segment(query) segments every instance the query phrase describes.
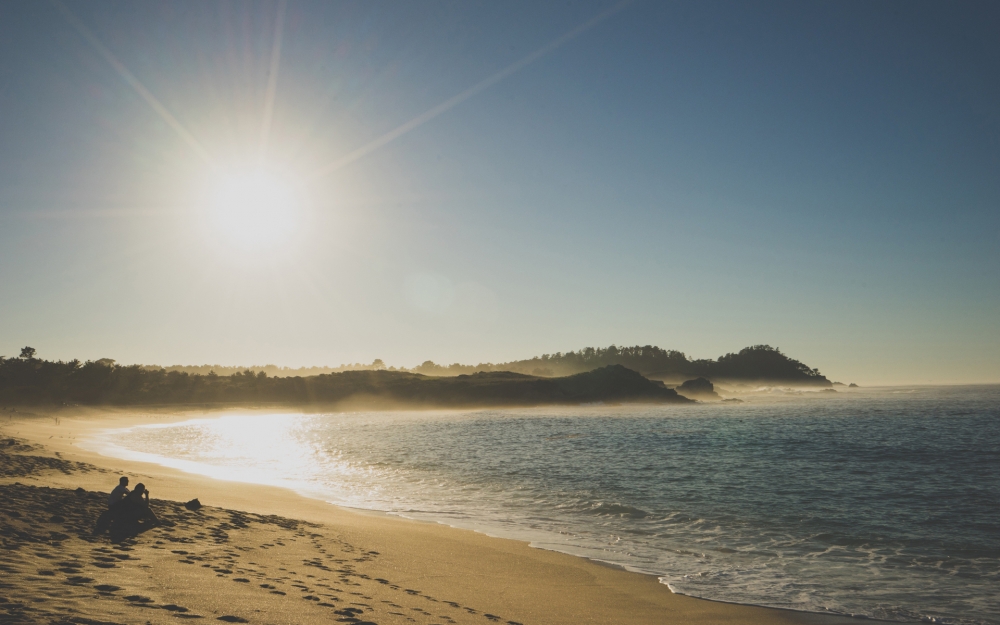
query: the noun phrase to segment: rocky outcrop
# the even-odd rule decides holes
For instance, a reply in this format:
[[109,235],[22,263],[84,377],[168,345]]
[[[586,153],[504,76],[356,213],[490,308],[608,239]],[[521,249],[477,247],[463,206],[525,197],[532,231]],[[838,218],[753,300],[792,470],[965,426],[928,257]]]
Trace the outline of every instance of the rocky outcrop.
[[714,386],[711,381],[700,376],[699,378],[688,380],[675,389],[677,393],[690,399],[701,400],[712,400],[717,401],[722,399],[715,391]]

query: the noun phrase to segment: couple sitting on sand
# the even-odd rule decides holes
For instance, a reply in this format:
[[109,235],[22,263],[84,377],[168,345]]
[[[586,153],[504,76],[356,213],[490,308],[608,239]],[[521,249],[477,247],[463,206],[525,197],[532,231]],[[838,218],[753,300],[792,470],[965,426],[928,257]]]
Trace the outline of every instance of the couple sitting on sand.
[[149,492],[142,483],[138,483],[130,493],[128,486],[129,479],[123,476],[110,494],[108,502],[108,511],[115,519],[125,519],[133,522],[137,522],[142,519],[148,519],[156,523],[160,522],[149,506]]

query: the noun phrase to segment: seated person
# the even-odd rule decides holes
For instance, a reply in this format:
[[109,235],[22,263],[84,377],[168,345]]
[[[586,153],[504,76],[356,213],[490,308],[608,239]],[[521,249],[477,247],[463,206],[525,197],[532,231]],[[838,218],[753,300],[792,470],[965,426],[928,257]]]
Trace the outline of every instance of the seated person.
[[113,490],[109,496],[108,503],[108,508],[111,509],[121,502],[129,493],[128,485],[129,481],[128,477],[122,476],[120,479],[119,483]]
[[145,489],[144,484],[139,483],[132,492],[127,495],[123,501],[124,512],[131,520],[136,521],[143,519],[148,519],[158,524],[159,520],[149,505],[149,491]]

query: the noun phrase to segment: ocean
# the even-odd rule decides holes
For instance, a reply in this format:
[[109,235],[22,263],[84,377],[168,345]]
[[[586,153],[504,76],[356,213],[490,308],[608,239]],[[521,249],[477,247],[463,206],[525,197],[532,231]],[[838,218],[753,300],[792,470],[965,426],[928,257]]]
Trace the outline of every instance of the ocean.
[[833,393],[771,389],[748,396],[744,403],[708,403],[680,406],[594,406],[518,409],[308,414],[248,414],[103,432],[88,445],[110,455],[151,461],[218,478],[279,485],[337,504],[452,525],[614,564],[657,576],[676,593],[716,600],[890,620],[962,624],[1000,624],[1000,386],[851,389]]

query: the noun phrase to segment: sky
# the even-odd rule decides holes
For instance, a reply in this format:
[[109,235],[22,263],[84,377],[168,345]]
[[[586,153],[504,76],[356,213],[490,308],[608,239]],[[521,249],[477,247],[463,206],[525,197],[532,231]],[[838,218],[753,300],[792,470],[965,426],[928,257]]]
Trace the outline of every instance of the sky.
[[1000,36],[1000,6],[992,2],[311,2],[5,2],[0,5],[0,355],[15,356],[28,344],[46,359],[114,359],[121,363],[331,365],[380,359],[391,365],[498,362],[594,346],[654,345],[709,359],[753,344],[770,344],[836,380],[866,384],[1000,383]]

